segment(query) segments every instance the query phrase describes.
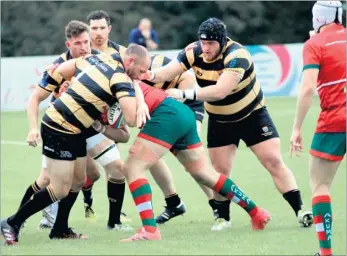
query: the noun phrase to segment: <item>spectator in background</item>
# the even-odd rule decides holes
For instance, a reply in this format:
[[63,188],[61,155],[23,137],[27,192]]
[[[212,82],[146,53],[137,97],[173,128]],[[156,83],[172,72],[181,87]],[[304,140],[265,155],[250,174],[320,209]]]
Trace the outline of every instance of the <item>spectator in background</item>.
[[149,50],[156,50],[158,47],[158,39],[156,31],[153,30],[151,21],[147,18],[144,18],[140,20],[138,27],[131,30],[129,37],[129,44],[137,44],[141,45],[145,47]]

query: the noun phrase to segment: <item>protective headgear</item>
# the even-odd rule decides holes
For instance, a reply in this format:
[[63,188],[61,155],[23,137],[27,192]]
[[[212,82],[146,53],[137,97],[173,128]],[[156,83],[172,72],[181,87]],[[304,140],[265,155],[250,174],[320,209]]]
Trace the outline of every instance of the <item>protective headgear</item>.
[[210,40],[217,41],[220,45],[222,51],[223,48],[227,42],[227,34],[226,25],[220,20],[216,18],[209,18],[202,23],[199,28],[198,33],[199,40]]
[[335,22],[336,23],[342,23],[342,5],[340,1],[317,1],[314,5],[312,10],[313,18],[313,26],[314,30],[318,33],[320,28],[324,25]]

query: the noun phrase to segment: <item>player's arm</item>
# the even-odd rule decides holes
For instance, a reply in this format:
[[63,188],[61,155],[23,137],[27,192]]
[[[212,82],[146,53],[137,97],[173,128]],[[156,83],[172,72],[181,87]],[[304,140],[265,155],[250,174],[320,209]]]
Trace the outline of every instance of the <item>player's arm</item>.
[[302,80],[302,82],[298,97],[295,118],[294,125],[294,129],[299,130],[301,130],[302,125],[305,118],[312,104],[312,102],[315,92],[317,84],[319,69],[307,69],[303,71]]
[[145,77],[141,78],[141,80],[147,80],[156,83],[162,82],[169,81],[173,79],[177,76],[190,69],[194,62],[194,49],[192,49],[188,51],[187,52],[183,50],[178,54],[177,58],[171,60],[168,64],[157,69],[151,70],[153,71],[148,71]]
[[225,58],[224,63],[224,67],[223,72],[215,85],[211,85],[203,88],[198,88],[180,91],[175,91],[169,92],[170,95],[177,98],[181,98],[194,100],[209,101],[215,101],[223,99],[231,93],[238,85],[247,69],[251,66],[251,57],[249,53],[244,49],[240,49],[230,53]]
[[103,124],[98,120],[96,120],[93,124],[93,128],[97,131],[103,133],[105,136],[114,141],[117,143],[126,143],[128,142],[130,138],[130,134],[128,129],[126,125],[124,127],[118,128],[113,128],[109,126],[107,126]]
[[141,81],[133,81],[134,91],[135,89],[135,94],[137,105],[137,127],[141,129],[146,122],[148,117],[148,119],[150,119],[149,110],[144,98],[143,92],[140,87],[139,82]]
[[297,102],[296,112],[293,129],[300,130],[310,107],[311,107],[314,94],[316,89],[318,76],[319,72],[320,62],[320,49],[312,44],[312,40],[305,43],[303,53],[303,61],[304,65],[303,69],[302,80]]
[[71,59],[61,64],[55,69],[51,72],[48,72],[51,77],[56,80],[57,83],[61,84],[65,81],[63,80],[71,81],[72,78],[76,71],[76,62],[81,60],[77,59]]
[[39,106],[41,102],[48,98],[51,93],[41,87],[37,86],[34,90],[33,94],[30,97],[28,101],[27,112],[27,116],[29,124],[29,133],[27,137],[27,142],[32,146],[37,146],[40,141],[40,134],[38,122],[39,110]]
[[120,105],[126,124],[132,127],[136,127],[137,117],[137,101],[135,95],[135,91],[132,84],[132,80],[124,73],[115,73],[111,79],[110,83],[110,87],[112,94],[118,101]]
[[195,76],[192,72],[188,71],[185,71],[180,77],[178,81],[178,89],[183,90],[190,89],[194,89],[198,87],[197,82]]
[[40,134],[38,121],[39,111],[39,106],[41,102],[48,98],[58,85],[55,80],[51,79],[48,73],[50,70],[54,70],[57,66],[57,65],[52,64],[50,68],[49,68],[44,72],[43,76],[38,85],[34,90],[33,94],[29,98],[27,108],[27,116],[29,124],[29,133],[27,137],[27,142],[32,146],[37,146],[40,141]]

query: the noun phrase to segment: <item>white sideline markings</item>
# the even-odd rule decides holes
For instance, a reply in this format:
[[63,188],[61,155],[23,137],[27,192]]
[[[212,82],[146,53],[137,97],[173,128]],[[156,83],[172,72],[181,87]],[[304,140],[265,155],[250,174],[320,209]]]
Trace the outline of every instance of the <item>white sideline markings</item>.
[[4,145],[17,145],[24,146],[28,146],[28,143],[24,141],[20,141],[6,140],[1,140],[1,144]]

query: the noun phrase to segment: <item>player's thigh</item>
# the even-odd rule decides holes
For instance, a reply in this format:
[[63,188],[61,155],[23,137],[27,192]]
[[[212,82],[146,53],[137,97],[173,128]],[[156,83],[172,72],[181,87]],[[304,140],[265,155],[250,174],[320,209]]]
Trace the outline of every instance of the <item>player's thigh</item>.
[[311,155],[314,156],[324,159],[334,161],[341,161],[346,153],[346,133],[315,133],[313,138],[312,141],[310,152]]
[[338,168],[341,162],[342,161],[333,161],[311,155],[310,158],[309,165],[310,181],[311,189],[314,195],[316,196],[320,194],[321,190],[324,195],[326,192],[330,187],[336,174]]
[[74,173],[74,183],[78,185],[82,185],[85,183],[86,177],[86,170],[87,162],[87,158],[86,156],[84,157],[79,157],[75,160]]
[[100,172],[93,158],[88,155],[87,154],[86,165],[86,175],[93,181],[97,181],[100,176]]
[[209,157],[213,166],[217,171],[226,175],[229,175],[232,165],[234,158],[235,158],[240,139],[239,134],[239,125],[237,122],[233,123],[221,123],[214,120],[209,119],[208,124],[208,133],[207,137]]
[[140,137],[137,137],[131,147],[130,146],[129,154],[123,166],[122,171],[125,177],[127,178],[128,182],[134,180],[139,175],[143,175],[143,173],[146,169],[150,169],[154,164],[168,152],[169,152],[169,148],[164,146],[159,143],[153,142],[152,140],[148,140]]
[[191,149],[181,150],[176,153],[176,157],[185,168],[188,173],[196,180],[200,183],[210,186],[214,185],[215,180],[217,180],[219,175],[217,172],[212,169],[212,167],[208,161],[205,150],[202,146]]
[[85,138],[80,135],[75,135],[62,133],[50,128],[43,124],[41,126],[42,148],[42,154],[44,155],[45,159],[44,159],[50,179],[51,186],[59,188],[64,187],[65,190],[67,186],[71,186],[74,176],[75,162],[78,156],[86,156],[86,145]]
[[310,161],[310,174],[311,186],[313,193],[319,192],[322,186],[330,187],[337,170],[346,152],[346,133],[317,133],[313,136],[310,152],[311,156]]
[[275,125],[270,116],[266,108],[264,106],[263,108],[253,111],[250,115],[240,122],[240,138],[246,143],[247,147],[255,148],[254,146],[263,142],[270,140],[274,138],[279,138],[279,135]]
[[[102,166],[105,168],[113,163],[113,164],[120,159],[120,153],[117,146],[114,141],[111,140],[104,136],[104,135],[100,133],[96,135],[87,139],[87,142],[88,155],[92,157],[97,162]],[[88,145],[91,146],[93,147],[88,147]]]
[[145,125],[139,134],[138,137],[148,140],[161,145],[166,148],[171,149],[174,144],[188,132],[194,126],[196,131],[196,125],[194,115],[190,108],[183,104],[171,98],[166,98],[151,114],[151,119],[147,121]]

